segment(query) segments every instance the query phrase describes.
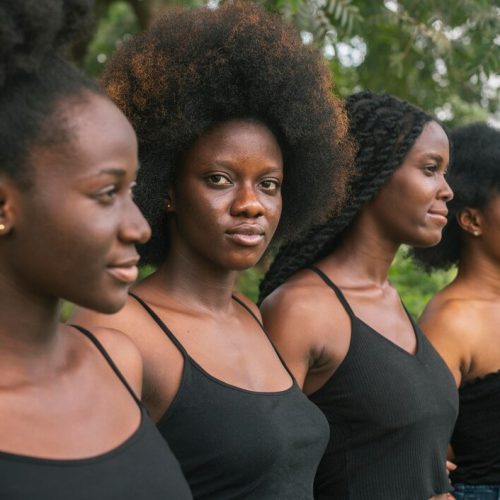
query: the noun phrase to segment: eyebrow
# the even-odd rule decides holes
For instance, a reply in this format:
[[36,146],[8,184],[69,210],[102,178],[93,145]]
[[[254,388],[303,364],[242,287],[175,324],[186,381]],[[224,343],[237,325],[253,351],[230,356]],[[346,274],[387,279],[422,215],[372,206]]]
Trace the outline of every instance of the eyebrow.
[[422,157],[432,159],[438,162],[443,162],[444,160],[444,158],[440,155],[436,153],[426,153],[422,154]]

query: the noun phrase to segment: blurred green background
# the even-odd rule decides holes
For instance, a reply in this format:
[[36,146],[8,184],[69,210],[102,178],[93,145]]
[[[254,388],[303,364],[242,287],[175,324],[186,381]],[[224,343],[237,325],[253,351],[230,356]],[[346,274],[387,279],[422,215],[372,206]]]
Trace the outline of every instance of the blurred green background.
[[[323,53],[331,68],[335,83],[335,92],[342,96],[364,89],[390,93],[410,101],[435,114],[445,125],[452,126],[482,120],[500,124],[500,34],[499,30],[500,0],[455,0],[452,4],[447,0],[306,0],[257,0],[268,10],[279,13],[295,25],[304,43],[316,45]],[[98,77],[111,54],[123,40],[145,29],[166,9],[178,7],[191,8],[207,5],[214,8],[220,3],[216,0],[119,0],[96,0],[94,25],[88,36],[72,49],[73,58],[88,74]],[[390,277],[411,313],[419,317],[428,299],[454,277],[454,270],[428,275],[416,268],[403,249],[397,255],[390,272]],[[241,274],[238,285],[239,289],[253,299],[257,298],[262,269],[256,268]],[[71,306],[66,303],[63,313],[66,317]]]

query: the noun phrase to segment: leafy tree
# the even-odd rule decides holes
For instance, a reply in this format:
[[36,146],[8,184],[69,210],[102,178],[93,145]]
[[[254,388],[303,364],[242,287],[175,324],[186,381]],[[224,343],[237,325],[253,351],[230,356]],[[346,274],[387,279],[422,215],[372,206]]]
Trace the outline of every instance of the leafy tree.
[[267,7],[278,11],[295,22],[305,39],[321,46],[330,59],[338,90],[343,95],[350,94],[353,90],[368,88],[375,91],[384,91],[408,100],[428,110],[437,112],[439,117],[452,125],[485,118],[499,110],[500,36],[499,30],[500,0],[455,0],[452,6],[446,0],[377,0],[262,0]]

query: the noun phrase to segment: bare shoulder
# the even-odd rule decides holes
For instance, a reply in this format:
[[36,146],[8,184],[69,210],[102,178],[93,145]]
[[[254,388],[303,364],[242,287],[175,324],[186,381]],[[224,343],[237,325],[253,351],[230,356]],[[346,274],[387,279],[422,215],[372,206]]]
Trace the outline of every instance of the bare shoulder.
[[429,302],[419,322],[422,329],[427,336],[432,339],[448,339],[451,341],[459,341],[462,343],[468,339],[470,335],[481,321],[481,310],[474,302],[438,294]]
[[143,369],[143,364],[142,357],[138,349],[132,340],[124,333],[115,329],[99,327],[93,327],[88,330],[93,334],[104,350],[109,356],[118,369],[125,378],[139,399],[141,395]]
[[250,310],[251,310],[254,315],[262,322],[262,318],[261,313],[259,309],[255,303],[249,298],[245,295],[240,292],[236,291],[233,291],[233,296],[235,297],[244,304]]
[[309,339],[313,343],[320,342],[325,330],[330,333],[336,329],[331,329],[336,317],[344,316],[345,312],[333,293],[315,274],[308,270],[303,270],[271,293],[262,303],[261,310],[265,325],[270,327],[272,336],[284,334]]
[[113,314],[104,314],[88,309],[77,307],[69,319],[67,323],[76,324],[91,329],[98,327],[103,327],[120,331],[124,333],[129,337],[135,340],[140,337],[139,332],[144,331],[145,326],[149,324],[150,319],[141,305],[134,298],[129,296],[126,304],[121,310]]

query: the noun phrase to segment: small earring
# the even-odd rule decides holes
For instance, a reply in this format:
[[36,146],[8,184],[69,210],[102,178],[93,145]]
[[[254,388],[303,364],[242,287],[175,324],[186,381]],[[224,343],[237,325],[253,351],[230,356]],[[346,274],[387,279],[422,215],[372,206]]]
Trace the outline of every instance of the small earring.
[[2,232],[6,230],[6,225],[1,223],[0,224],[0,232]]
[[473,233],[473,235],[477,237],[478,235],[479,237],[479,232],[478,230],[474,230]]

